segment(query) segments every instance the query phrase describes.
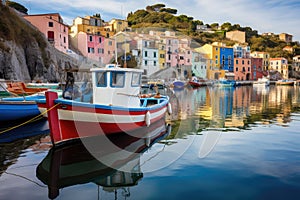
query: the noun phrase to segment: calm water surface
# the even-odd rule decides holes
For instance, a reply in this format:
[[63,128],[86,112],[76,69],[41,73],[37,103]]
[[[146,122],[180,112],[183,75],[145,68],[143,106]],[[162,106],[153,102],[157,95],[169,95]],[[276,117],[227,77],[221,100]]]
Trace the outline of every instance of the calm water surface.
[[171,98],[173,113],[169,120],[168,127],[163,123],[152,125],[141,132],[149,134],[148,138],[137,139],[127,136],[120,138],[109,138],[120,149],[114,150],[102,147],[94,152],[87,151],[83,144],[74,144],[52,150],[49,135],[38,136],[5,144],[0,144],[0,199],[136,199],[300,199],[300,88],[287,86],[271,86],[267,88],[242,86],[234,89],[211,88],[205,87],[194,90],[190,89],[175,92]]

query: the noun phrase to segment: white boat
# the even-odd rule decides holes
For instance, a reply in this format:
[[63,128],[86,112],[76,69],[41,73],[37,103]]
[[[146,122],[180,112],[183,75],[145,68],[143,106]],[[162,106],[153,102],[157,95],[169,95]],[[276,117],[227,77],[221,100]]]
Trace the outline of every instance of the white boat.
[[258,79],[258,80],[253,82],[253,86],[269,86],[270,85],[270,81],[269,78],[268,78],[264,76],[265,77],[259,78]]

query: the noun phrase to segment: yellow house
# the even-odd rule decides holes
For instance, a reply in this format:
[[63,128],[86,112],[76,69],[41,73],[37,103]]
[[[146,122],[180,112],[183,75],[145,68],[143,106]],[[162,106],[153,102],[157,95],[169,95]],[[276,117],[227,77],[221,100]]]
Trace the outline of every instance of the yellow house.
[[282,75],[283,79],[288,79],[288,60],[285,58],[281,58],[282,57],[278,58],[270,58],[270,70],[278,71]]
[[211,80],[222,78],[226,77],[225,76],[225,71],[220,69],[220,46],[222,46],[222,44],[218,43],[214,43],[212,44],[206,44],[203,46],[195,49],[195,51],[205,54],[208,61],[207,64],[207,78]]
[[111,31],[113,31],[115,33],[119,33],[117,32],[124,31],[128,26],[128,22],[126,20],[116,19],[112,19],[109,23],[108,21],[108,26],[105,26],[106,29],[111,29]]

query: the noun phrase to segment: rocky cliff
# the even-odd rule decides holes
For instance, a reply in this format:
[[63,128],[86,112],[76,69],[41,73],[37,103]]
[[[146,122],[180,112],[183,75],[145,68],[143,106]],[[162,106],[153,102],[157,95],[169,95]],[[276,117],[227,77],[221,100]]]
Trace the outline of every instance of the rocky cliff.
[[21,16],[15,10],[1,4],[0,5],[0,78],[7,80],[16,80],[28,82],[40,80],[46,82],[56,82],[61,80],[62,71],[67,68],[78,68],[78,61],[75,59],[57,50],[50,44],[48,42],[42,33],[41,33]]

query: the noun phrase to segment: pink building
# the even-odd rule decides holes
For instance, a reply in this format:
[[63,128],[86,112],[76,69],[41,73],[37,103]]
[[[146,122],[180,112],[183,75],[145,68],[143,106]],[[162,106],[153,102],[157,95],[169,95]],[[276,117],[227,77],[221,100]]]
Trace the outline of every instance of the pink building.
[[234,68],[235,80],[241,81],[246,80],[251,80],[251,59],[249,58],[234,58]]
[[82,32],[79,32],[77,37],[78,41],[78,48],[82,55],[86,57],[99,62],[105,65],[109,63],[114,55],[114,40],[105,37],[101,35],[90,34]]
[[63,52],[67,52],[65,51],[69,48],[68,35],[68,25],[63,24],[63,20],[61,17],[58,13],[51,13],[49,14],[28,15],[23,16],[24,18],[40,30],[45,36],[50,43],[54,45],[55,48]]

